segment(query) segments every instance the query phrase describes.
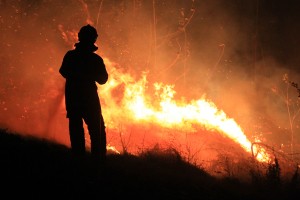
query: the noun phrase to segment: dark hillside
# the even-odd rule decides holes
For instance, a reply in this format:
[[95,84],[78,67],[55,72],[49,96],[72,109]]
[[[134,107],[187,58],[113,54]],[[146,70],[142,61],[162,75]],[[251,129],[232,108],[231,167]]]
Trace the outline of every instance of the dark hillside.
[[73,158],[68,147],[48,141],[31,137],[27,137],[1,130],[0,132],[1,188],[1,194],[12,200],[15,197],[40,199],[55,198],[68,198],[85,199],[91,197],[99,199],[104,197],[112,199],[119,198],[142,199],[299,199],[299,191],[284,187],[277,187],[276,189],[269,187],[258,187],[230,179],[217,179],[212,177],[202,170],[181,160],[180,156],[173,152],[165,153],[152,152],[150,151],[139,156],[125,155],[109,155],[105,164],[93,162],[88,155],[84,158]]

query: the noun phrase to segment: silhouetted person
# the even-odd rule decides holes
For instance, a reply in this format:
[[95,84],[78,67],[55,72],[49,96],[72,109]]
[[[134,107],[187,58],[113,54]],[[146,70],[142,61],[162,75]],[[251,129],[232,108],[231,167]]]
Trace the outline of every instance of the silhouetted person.
[[108,79],[108,74],[103,59],[94,52],[99,48],[94,45],[98,36],[97,31],[92,25],[86,25],[81,28],[78,34],[79,42],[75,44],[75,49],[68,51],[64,57],[59,72],[66,79],[65,88],[65,100],[67,115],[68,120],[69,118],[69,134],[70,136],[71,148],[75,155],[84,155],[86,152],[84,130],[83,122],[87,125],[91,143],[91,153],[94,158],[105,159],[106,155],[106,135],[104,121],[102,114],[100,102],[98,95],[96,82],[100,84],[105,84]]

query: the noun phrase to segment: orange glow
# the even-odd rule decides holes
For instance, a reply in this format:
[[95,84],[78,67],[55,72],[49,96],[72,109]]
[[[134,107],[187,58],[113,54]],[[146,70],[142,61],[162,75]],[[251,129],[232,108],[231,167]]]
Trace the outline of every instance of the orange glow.
[[[215,131],[229,138],[241,146],[246,152],[251,153],[251,141],[246,136],[241,128],[234,119],[228,117],[225,112],[217,108],[217,106],[203,95],[200,99],[188,101],[183,100],[175,100],[175,91],[173,85],[165,85],[162,83],[153,83],[154,92],[151,95],[147,94],[148,86],[146,73],[137,81],[127,73],[123,73],[117,70],[110,61],[106,59],[105,61],[110,75],[108,83],[102,86],[98,85],[100,87],[99,94],[103,101],[103,106],[108,108],[103,109],[103,114],[109,127],[117,128],[116,118],[143,124],[154,124],[160,127],[180,130],[185,133],[191,133],[196,132],[200,129]],[[270,156],[266,153],[264,149],[259,149],[252,147],[258,161],[267,162],[270,160]],[[119,102],[117,102],[115,95],[118,95]],[[115,89],[119,92],[114,92]]]

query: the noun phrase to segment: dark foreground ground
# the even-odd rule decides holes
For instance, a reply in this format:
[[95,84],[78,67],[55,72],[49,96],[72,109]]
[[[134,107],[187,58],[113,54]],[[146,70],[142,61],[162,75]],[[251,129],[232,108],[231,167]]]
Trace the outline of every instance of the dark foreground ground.
[[0,195],[5,199],[25,198],[28,199],[87,199],[91,198],[96,199],[188,199],[207,199],[211,200],[232,199],[241,199],[245,200],[260,199],[268,200],[275,199],[281,200],[294,199],[300,199],[299,181],[297,185],[271,186],[267,184],[251,184],[242,183],[238,180],[224,179],[220,180],[210,176],[202,170],[181,160],[179,156],[146,154],[143,156],[121,155],[109,155],[105,163],[97,163],[92,160],[88,156],[84,158],[76,158],[72,156],[68,147],[48,141],[30,137],[21,136],[17,134],[9,133],[4,130],[0,130]]

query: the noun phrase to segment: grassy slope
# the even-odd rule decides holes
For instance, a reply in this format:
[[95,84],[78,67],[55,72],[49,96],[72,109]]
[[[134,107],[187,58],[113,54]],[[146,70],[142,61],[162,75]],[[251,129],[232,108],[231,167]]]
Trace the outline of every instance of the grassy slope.
[[91,197],[99,199],[104,196],[109,198],[152,199],[263,199],[299,199],[299,191],[288,188],[274,188],[251,185],[234,180],[225,179],[221,180],[210,176],[204,171],[183,161],[175,155],[151,154],[151,153],[139,156],[125,155],[108,155],[105,165],[93,162],[88,156],[85,158],[73,158],[68,147],[48,141],[30,137],[21,136],[17,134],[9,133],[4,130],[0,130],[1,190],[1,194],[11,197],[25,197],[38,199],[51,198],[65,198],[69,199],[73,197],[79,199]]

